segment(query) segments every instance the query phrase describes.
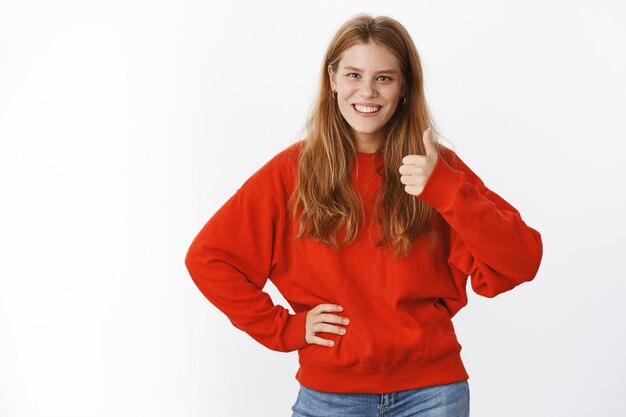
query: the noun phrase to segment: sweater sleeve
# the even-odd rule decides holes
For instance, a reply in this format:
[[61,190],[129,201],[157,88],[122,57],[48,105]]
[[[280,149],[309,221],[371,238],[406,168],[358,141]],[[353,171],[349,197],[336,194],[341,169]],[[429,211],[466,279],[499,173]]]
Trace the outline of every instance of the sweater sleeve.
[[234,326],[244,331],[257,341],[270,349],[283,352],[293,351],[306,346],[305,333],[306,311],[292,314],[286,308],[274,304],[269,294],[262,290],[271,272],[273,244],[277,214],[267,188],[275,175],[268,163],[245,182],[207,222],[192,242],[185,259],[185,264],[194,282],[207,299],[228,317]]
[[540,234],[525,223],[516,209],[494,192],[488,189],[476,174],[472,172],[454,152],[446,149],[449,154],[450,165],[440,155],[430,177],[421,193],[415,197],[422,199],[436,210],[450,226],[450,249],[448,263],[466,276],[471,276],[471,283],[475,293],[488,297],[493,297],[535,277],[541,261],[543,248]]

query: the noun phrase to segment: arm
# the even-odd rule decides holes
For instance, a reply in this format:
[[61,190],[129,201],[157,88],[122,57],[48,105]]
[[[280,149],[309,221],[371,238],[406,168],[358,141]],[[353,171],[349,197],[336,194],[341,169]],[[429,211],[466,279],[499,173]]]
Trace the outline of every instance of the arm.
[[440,213],[450,227],[450,245],[449,264],[471,278],[472,287],[475,292],[486,297],[492,297],[509,290],[522,283],[533,279],[537,272],[542,256],[542,243],[540,234],[525,224],[517,210],[498,195],[487,188],[479,178],[451,151],[447,151],[449,155],[450,165],[439,155],[435,166],[421,193],[415,196],[422,199]]
[[193,241],[186,255],[185,264],[194,282],[207,299],[226,315],[233,325],[247,333],[261,344],[273,350],[285,352],[296,350],[307,345],[305,338],[306,311],[291,315],[284,307],[274,304],[268,294],[262,290],[272,270],[272,257],[275,216],[267,191],[270,176],[275,174],[266,165],[258,171],[211,217]]

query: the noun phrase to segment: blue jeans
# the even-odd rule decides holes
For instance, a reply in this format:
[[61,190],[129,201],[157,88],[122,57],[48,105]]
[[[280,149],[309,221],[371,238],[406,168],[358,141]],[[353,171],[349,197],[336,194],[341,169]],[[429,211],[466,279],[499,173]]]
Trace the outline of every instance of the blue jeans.
[[334,393],[317,391],[300,385],[300,389],[296,402],[292,407],[292,417],[385,417],[469,417],[469,386],[468,381],[454,383],[400,391],[382,394],[360,393]]

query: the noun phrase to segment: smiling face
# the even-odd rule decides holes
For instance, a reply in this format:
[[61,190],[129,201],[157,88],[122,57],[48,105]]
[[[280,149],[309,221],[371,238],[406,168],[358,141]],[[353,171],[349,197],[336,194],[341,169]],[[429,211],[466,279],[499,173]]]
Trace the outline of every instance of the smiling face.
[[331,87],[333,91],[337,90],[337,101],[340,112],[352,129],[358,152],[373,152],[380,146],[382,139],[382,129],[394,114],[401,99],[406,93],[399,62],[392,52],[385,47],[370,41],[371,42],[353,45],[342,53],[335,72],[328,66]]

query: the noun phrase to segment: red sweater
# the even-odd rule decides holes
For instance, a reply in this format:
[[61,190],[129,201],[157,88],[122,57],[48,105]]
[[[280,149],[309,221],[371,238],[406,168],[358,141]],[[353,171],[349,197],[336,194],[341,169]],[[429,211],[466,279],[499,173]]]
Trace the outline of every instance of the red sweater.
[[[202,293],[237,327],[268,348],[284,352],[298,350],[300,366],[295,378],[304,386],[321,391],[383,393],[468,380],[451,318],[467,304],[466,283],[470,275],[473,291],[490,298],[535,277],[542,255],[541,235],[525,224],[517,210],[490,189],[450,150],[444,147],[449,163],[440,157],[422,192],[417,196],[435,209],[433,224],[438,235],[438,243],[434,252],[427,252],[428,238],[417,238],[407,258],[392,259],[390,252],[373,246],[380,230],[372,217],[373,201],[382,179],[374,170],[384,162],[380,154],[359,153],[351,174],[352,183],[364,202],[366,227],[372,226],[369,234],[362,228],[356,241],[337,252],[310,238],[298,240],[291,239],[298,229],[297,221],[288,214],[288,199],[295,185],[296,162],[303,141],[299,141],[280,152],[250,177],[209,220],[193,241],[185,259],[190,275]],[[336,341],[333,347],[310,344],[305,341],[305,320],[307,311],[321,303],[337,303],[345,309],[340,315],[351,318],[346,334],[318,333],[321,337]],[[296,314],[273,302],[263,288],[269,277]]]

